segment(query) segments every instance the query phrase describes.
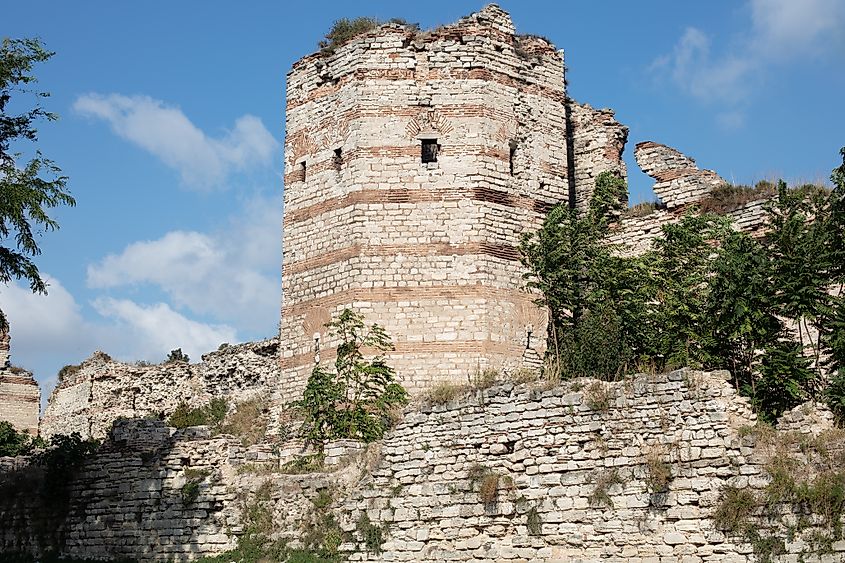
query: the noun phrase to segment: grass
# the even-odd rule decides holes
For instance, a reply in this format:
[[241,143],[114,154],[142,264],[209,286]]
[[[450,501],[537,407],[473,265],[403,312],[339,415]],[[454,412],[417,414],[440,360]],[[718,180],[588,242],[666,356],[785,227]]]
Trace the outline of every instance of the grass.
[[622,216],[624,218],[635,218],[647,216],[657,210],[665,209],[667,207],[658,199],[639,203],[630,207],[623,211]]
[[588,499],[591,506],[599,507],[603,506],[613,509],[614,505],[609,495],[609,489],[614,485],[620,485],[624,484],[616,469],[613,469],[599,474],[595,481],[595,488]]
[[435,406],[444,405],[456,399],[468,391],[466,386],[447,382],[442,382],[434,386],[425,394],[424,399],[425,404],[429,406]]
[[776,194],[776,186],[772,183],[764,180],[759,182],[753,187],[741,185],[724,184],[712,190],[708,196],[699,202],[700,210],[704,213],[726,214],[739,208],[753,201],[770,198]]
[[664,460],[664,451],[660,448],[655,448],[648,452],[645,459],[646,477],[646,483],[649,490],[653,493],[664,493],[668,491],[672,476],[672,468],[670,463]]
[[382,546],[385,541],[388,530],[386,524],[379,526],[371,522],[370,518],[366,512],[362,512],[356,525],[356,527],[366,548],[367,552],[377,555],[382,554]]
[[745,534],[749,528],[749,518],[758,506],[758,502],[754,494],[747,490],[727,485],[722,491],[715,511],[712,517],[714,524],[717,529],[733,535]]
[[267,417],[267,401],[261,397],[244,402],[238,403],[235,410],[228,415],[220,428],[220,433],[231,434],[241,439],[242,445],[247,447],[258,443],[265,437],[268,424]]
[[606,385],[599,381],[595,381],[584,389],[584,397],[586,405],[593,410],[603,412],[607,412],[611,405],[611,393]]
[[206,405],[192,408],[186,402],[181,402],[167,420],[167,425],[173,427],[180,429],[197,426],[206,426],[219,427],[226,415],[229,406],[224,398],[213,398]]
[[294,474],[298,474],[318,472],[322,470],[325,457],[323,454],[318,453],[318,454],[299,456],[283,465],[281,469],[281,473]]

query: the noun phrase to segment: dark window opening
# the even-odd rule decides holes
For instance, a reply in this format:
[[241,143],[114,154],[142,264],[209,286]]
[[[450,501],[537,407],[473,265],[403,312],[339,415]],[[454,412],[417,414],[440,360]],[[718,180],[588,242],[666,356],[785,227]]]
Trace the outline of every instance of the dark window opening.
[[306,179],[307,166],[305,161],[300,162],[300,171],[301,181],[305,181]]
[[516,141],[509,144],[509,172],[512,177],[514,174],[514,164],[517,147]]
[[340,148],[335,149],[332,161],[335,171],[340,172],[343,162],[342,155],[342,149]]
[[441,146],[437,143],[437,139],[423,139],[421,146],[421,159],[422,163],[432,163],[437,162],[438,154]]

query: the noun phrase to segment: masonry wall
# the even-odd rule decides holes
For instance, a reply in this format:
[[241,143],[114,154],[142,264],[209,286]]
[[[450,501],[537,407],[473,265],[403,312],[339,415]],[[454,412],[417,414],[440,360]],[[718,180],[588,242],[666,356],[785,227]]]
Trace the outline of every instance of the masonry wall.
[[61,380],[51,395],[41,423],[41,433],[46,436],[78,432],[84,437],[102,438],[107,435],[113,421],[119,417],[132,418],[149,416],[170,415],[182,401],[194,407],[206,403],[213,397],[223,397],[233,402],[240,402],[258,396],[270,396],[278,380],[278,339],[261,341],[228,346],[202,356],[202,361],[196,364],[175,362],[152,365],[136,365],[113,361],[108,355],[99,352],[83,362]]
[[10,337],[8,332],[2,332],[0,336],[0,421],[8,421],[14,426],[16,430],[34,435],[38,433],[40,407],[40,390],[31,373],[21,368],[12,366],[10,362]]
[[[758,561],[754,547],[715,528],[712,517],[727,485],[760,493],[771,479],[767,471],[771,453],[795,459],[796,478],[831,469],[829,462],[845,455],[843,433],[831,430],[832,415],[809,403],[785,414],[780,424],[784,428],[765,441],[752,429],[755,419],[746,400],[737,396],[726,372],[705,373],[683,370],[662,375],[640,375],[613,384],[582,379],[551,386],[502,384],[437,407],[412,408],[384,441],[343,462],[344,444],[326,446],[328,469],[300,475],[282,474],[280,464],[307,452],[295,441],[244,448],[233,436],[211,436],[204,427],[175,432],[152,420],[118,421],[103,449],[70,480],[67,504],[42,495],[43,476],[23,458],[0,458],[0,553],[54,549],[68,556],[167,561],[213,555],[233,546],[245,527],[244,507],[261,505],[271,517],[274,536],[299,546],[316,524],[317,498],[330,499],[321,509],[333,514],[344,534],[340,549],[350,560],[433,561]],[[845,561],[845,541],[832,540],[822,559],[812,540],[823,529],[807,517],[803,528],[789,530],[763,513],[753,519],[758,533],[784,539],[786,552],[774,561]],[[385,533],[380,553],[368,551],[358,527],[363,513]],[[481,498],[482,482],[492,474],[497,477],[493,500]],[[182,487],[192,478],[200,484],[197,498],[186,503]],[[803,454],[823,451],[827,462],[807,463]],[[655,471],[664,471],[663,485],[655,485]]]
[[[348,306],[365,314],[367,322],[381,323],[395,339],[396,350],[388,356],[404,385],[413,393],[440,381],[465,381],[473,372],[490,366],[507,369],[519,367],[531,332],[532,356],[542,356],[546,320],[523,289],[517,248],[522,232],[536,229],[550,206],[569,201],[570,188],[566,97],[562,54],[542,38],[516,35],[509,15],[492,5],[455,23],[422,33],[399,25],[385,25],[340,47],[331,55],[314,54],[297,62],[287,78],[282,336],[283,386],[293,397],[300,391],[313,364],[319,332],[321,359],[331,361],[333,344],[322,325]],[[620,168],[624,131],[608,113],[573,104],[579,129],[578,154],[584,156],[584,182],[603,166]],[[421,142],[434,137],[440,146],[437,163],[421,163]],[[596,133],[592,147],[586,139]]]

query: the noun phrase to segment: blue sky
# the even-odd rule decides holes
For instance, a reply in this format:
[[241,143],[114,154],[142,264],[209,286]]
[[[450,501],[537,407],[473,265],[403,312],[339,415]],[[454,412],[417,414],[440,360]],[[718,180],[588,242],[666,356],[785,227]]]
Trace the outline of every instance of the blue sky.
[[[36,69],[41,88],[52,93],[45,105],[62,119],[41,126],[38,147],[64,170],[78,206],[53,211],[62,228],[41,238],[40,270],[50,279],[49,296],[34,296],[18,285],[0,287],[0,304],[12,322],[12,362],[33,370],[48,392],[61,365],[79,362],[98,348],[124,360],[161,361],[172,348],[181,347],[195,360],[221,343],[256,339],[276,333],[280,306],[281,204],[285,74],[295,60],[310,53],[337,17],[401,17],[427,28],[447,23],[483,7],[481,3],[438,0],[400,4],[393,2],[161,2],[6,2],[0,24],[1,37],[40,37],[57,55]],[[768,0],[681,2],[667,0],[634,2],[500,2],[512,16],[519,32],[546,36],[566,52],[570,95],[596,107],[611,107],[630,129],[627,156],[633,203],[650,198],[650,180],[638,170],[631,155],[634,143],[649,139],[676,147],[732,181],[748,183],[763,178],[826,180],[845,141],[842,96],[845,86],[845,3],[838,0]]]

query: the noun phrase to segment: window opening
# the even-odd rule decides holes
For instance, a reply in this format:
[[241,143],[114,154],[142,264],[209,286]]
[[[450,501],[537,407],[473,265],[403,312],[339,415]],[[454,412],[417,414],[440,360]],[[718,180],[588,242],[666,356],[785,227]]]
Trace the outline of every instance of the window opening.
[[512,177],[514,174],[514,163],[516,152],[517,146],[516,142],[511,141],[509,145],[509,172]]
[[342,148],[338,148],[334,150],[333,160],[332,160],[335,171],[339,172],[341,169],[343,161],[342,154]]
[[437,162],[438,154],[441,146],[437,143],[437,139],[423,139],[421,142],[421,159],[422,163],[433,163]]
[[306,163],[307,162],[303,161],[300,164],[300,172],[301,180],[304,181],[306,180],[306,176],[307,168]]

